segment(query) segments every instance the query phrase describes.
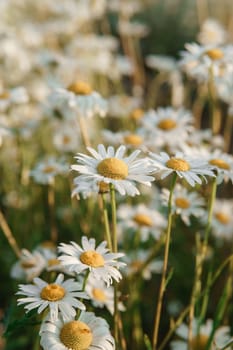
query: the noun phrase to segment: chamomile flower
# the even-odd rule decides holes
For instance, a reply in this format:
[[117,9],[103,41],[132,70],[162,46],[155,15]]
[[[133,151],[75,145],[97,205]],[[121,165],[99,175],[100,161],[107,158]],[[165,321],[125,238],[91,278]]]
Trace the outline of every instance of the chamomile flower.
[[39,278],[34,278],[34,284],[24,285],[23,284],[19,285],[19,291],[17,294],[26,296],[23,298],[18,298],[18,305],[26,304],[25,308],[27,312],[33,309],[38,308],[38,312],[39,314],[43,311],[48,308],[51,320],[55,322],[58,318],[59,310],[64,321],[67,320],[76,315],[76,308],[81,310],[85,310],[85,305],[80,301],[76,298],[87,298],[86,292],[81,292],[81,285],[73,279],[69,279],[64,282],[64,274],[59,274],[55,281],[50,284]]
[[39,251],[35,251],[31,252],[26,249],[22,249],[21,255],[19,260],[13,265],[10,273],[12,278],[20,280],[25,280],[29,282],[33,280],[33,278],[38,277],[46,267],[46,260],[44,256]]
[[233,237],[233,219],[232,215],[233,209],[233,200],[227,199],[217,199],[214,204],[213,212],[212,225],[213,234],[217,237],[220,238],[230,239],[230,241]]
[[193,131],[193,118],[190,112],[185,110],[182,108],[176,110],[170,107],[165,108],[159,108],[155,111],[151,110],[145,114],[141,122],[142,126],[140,130],[144,136],[147,142],[151,149],[156,148],[156,149],[161,148],[160,149],[167,146],[173,149],[179,147],[188,139],[188,135]]
[[76,184],[89,183],[91,188],[95,184],[103,182],[107,184],[113,184],[116,190],[122,195],[127,194],[131,196],[141,194],[134,184],[135,180],[136,181],[145,185],[150,186],[154,178],[148,175],[152,169],[147,158],[135,160],[141,151],[139,150],[134,151],[130,156],[124,157],[126,151],[126,147],[122,145],[115,151],[113,147],[110,146],[106,149],[101,143],[98,147],[98,152],[90,147],[87,148],[91,155],[90,156],[80,153],[75,157],[79,163],[78,165],[72,165],[71,168],[81,174],[77,177],[75,179]]
[[[204,216],[205,212],[204,208],[205,202],[203,198],[195,192],[189,192],[187,188],[184,187],[179,184],[177,184],[175,188],[173,193],[172,208],[173,212],[177,213],[185,223],[186,225],[190,226],[190,217],[192,216],[199,217]],[[169,198],[170,190],[163,188],[162,191],[161,196],[163,204],[167,206]]]
[[[93,306],[102,308],[105,307],[108,309],[111,314],[113,314],[114,310],[114,289],[112,286],[108,286],[102,281],[97,280],[92,276],[90,275],[87,280],[85,290],[90,299]],[[123,311],[125,310],[124,306],[122,302],[118,302],[118,310]]]
[[114,340],[110,332],[108,324],[103,318],[97,317],[91,312],[82,312],[77,320],[71,318],[67,321],[65,321],[60,318],[53,322],[51,320],[47,319],[43,322],[40,331],[40,335],[41,339],[40,344],[44,350],[56,349],[57,350],[93,350],[97,349],[108,350],[114,350],[115,348]]
[[4,90],[0,92],[0,111],[2,112],[4,111],[11,106],[14,105],[27,103],[29,100],[29,98],[26,89],[23,87],[17,87],[9,90]]
[[35,182],[42,184],[52,184],[56,175],[68,172],[68,168],[66,164],[63,164],[57,160],[53,157],[49,157],[43,161],[38,162],[35,167],[35,168],[31,170],[30,174],[33,178]]
[[209,164],[214,167],[214,169],[217,173],[217,179],[218,183],[219,183],[223,182],[221,181],[228,182],[230,179],[233,184],[233,156],[229,154],[221,152],[221,151],[217,149],[214,152],[207,154],[206,159],[207,159]]
[[185,179],[191,186],[195,186],[196,183],[201,184],[202,182],[201,176],[206,180],[205,176],[215,176],[212,170],[214,166],[210,166],[205,160],[199,158],[195,158],[185,155],[181,152],[177,152],[174,156],[169,156],[166,152],[161,152],[159,156],[153,153],[150,153],[154,167],[154,171],[160,179],[163,179],[170,175],[170,174],[175,173],[181,178]]
[[106,143],[118,146],[122,144],[126,145],[127,148],[132,149],[139,148],[143,150],[144,151],[146,151],[146,141],[144,137],[139,132],[135,132],[133,133],[129,131],[116,132],[112,132],[108,130],[104,130],[102,131],[103,139],[104,139]]
[[125,264],[116,260],[125,254],[119,253],[109,253],[109,251],[106,247],[107,243],[105,240],[96,247],[96,243],[94,238],[88,239],[87,237],[83,236],[81,241],[83,246],[80,246],[74,242],[70,244],[61,243],[61,244],[58,248],[59,252],[63,254],[58,258],[64,266],[68,268],[69,271],[79,274],[87,270],[98,280],[102,280],[107,283],[107,285],[111,284],[113,279],[118,282],[122,278],[121,274],[118,269],[119,268],[125,265]]
[[[198,324],[197,319],[194,319],[192,325],[192,331],[193,335],[191,341],[191,350],[205,350],[210,336],[213,328],[213,321],[209,319],[206,323],[201,325],[198,334]],[[189,329],[187,325],[183,323],[177,328],[176,333],[182,340],[175,340],[171,342],[171,350],[188,350],[188,339]],[[215,331],[215,335],[214,339],[216,343],[223,343],[226,339],[229,339],[229,334],[230,330],[228,326],[224,326],[219,328]]]
[[[154,209],[152,209],[143,204],[139,204],[134,206],[131,206],[126,204],[122,204],[118,209],[119,227],[120,231],[124,232],[128,229],[133,229],[134,233],[139,231],[140,239],[145,242],[151,235],[156,239],[158,239],[165,228],[167,224],[166,220],[161,213]],[[123,234],[120,235],[123,236]]]
[[208,18],[203,22],[200,33],[198,35],[198,41],[203,45],[219,45],[223,44],[226,40],[227,36],[227,32],[226,31],[220,23],[214,19],[210,18]]

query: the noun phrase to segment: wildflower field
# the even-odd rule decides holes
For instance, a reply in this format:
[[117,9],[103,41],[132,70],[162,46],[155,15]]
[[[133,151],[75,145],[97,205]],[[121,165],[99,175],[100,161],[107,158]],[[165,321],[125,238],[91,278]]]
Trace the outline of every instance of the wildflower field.
[[0,350],[233,350],[233,40],[233,1],[228,0],[0,0],[0,277]]

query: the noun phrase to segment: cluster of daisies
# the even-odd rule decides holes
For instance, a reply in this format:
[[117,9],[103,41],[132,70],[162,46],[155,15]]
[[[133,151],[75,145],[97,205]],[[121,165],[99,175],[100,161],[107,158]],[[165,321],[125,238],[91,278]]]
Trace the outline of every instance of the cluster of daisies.
[[[180,230],[188,233],[190,256],[195,261],[195,238],[208,239],[205,259],[213,265],[220,250],[223,256],[221,263],[225,264],[229,259],[221,249],[233,242],[232,196],[233,172],[232,140],[233,90],[233,48],[227,31],[214,19],[207,19],[200,30],[196,43],[187,43],[178,60],[171,57],[152,54],[142,58],[139,42],[151,32],[149,26],[134,19],[146,6],[143,1],[135,0],[114,1],[48,0],[39,1],[27,0],[20,4],[18,0],[8,0],[0,3],[1,32],[0,39],[1,46],[0,61],[2,72],[0,84],[0,138],[2,173],[0,226],[19,259],[11,264],[10,277],[20,282],[17,294],[18,306],[23,305],[27,314],[35,316],[40,324],[39,337],[40,346],[45,350],[107,350],[133,348],[139,350],[143,348],[145,325],[153,323],[151,314],[143,315],[140,310],[150,288],[157,297],[157,280],[164,271],[163,247],[168,227],[168,213],[172,215],[172,238],[174,245],[181,241]],[[229,323],[212,311],[210,320],[207,312],[201,319],[196,311],[192,318],[182,319],[183,323],[177,324],[167,342],[172,350],[230,349],[231,340]],[[185,307],[183,297],[174,293],[164,307],[164,318],[178,318]],[[171,92],[166,104],[156,102],[164,82]],[[111,34],[108,15],[117,17],[115,35]],[[206,291],[204,282],[200,287],[199,302]],[[155,312],[156,300],[146,300]],[[181,256],[182,275],[187,275]]]

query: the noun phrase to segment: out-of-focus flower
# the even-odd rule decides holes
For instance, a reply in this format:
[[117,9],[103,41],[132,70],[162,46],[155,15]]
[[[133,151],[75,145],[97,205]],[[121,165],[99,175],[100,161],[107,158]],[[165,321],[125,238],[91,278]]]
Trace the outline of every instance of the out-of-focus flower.
[[124,235],[127,229],[133,229],[134,233],[139,232],[140,239],[145,242],[151,236],[157,239],[160,237],[167,224],[166,220],[161,213],[154,209],[148,208],[145,204],[140,204],[135,206],[131,206],[123,204],[118,208],[119,226],[121,238],[124,241]]
[[223,27],[217,20],[210,18],[209,18],[204,21],[202,25],[201,30],[198,35],[198,41],[203,45],[220,45],[224,43],[226,41],[227,37],[227,33],[225,29]]
[[18,298],[18,305],[26,304],[25,308],[28,312],[34,308],[38,308],[38,312],[39,314],[48,307],[51,321],[56,321],[60,312],[62,317],[64,321],[68,320],[76,315],[76,308],[81,310],[85,310],[85,305],[80,301],[76,298],[87,298],[86,292],[81,292],[81,285],[73,279],[69,279],[64,282],[64,274],[59,274],[54,283],[49,284],[43,280],[39,278],[34,278],[34,284],[28,285],[19,285],[19,290],[16,294],[26,296],[23,298]]
[[[188,192],[187,188],[183,187],[178,183],[175,188],[173,193],[172,204],[172,208],[173,212],[177,213],[185,223],[186,225],[190,225],[190,219],[192,216],[199,217],[203,216],[205,214],[204,205],[205,207],[205,202],[203,198],[195,192]],[[161,196],[163,202],[166,207],[169,199],[170,190],[163,188]]]
[[107,323],[103,318],[97,317],[91,312],[82,312],[77,320],[71,317],[68,321],[64,321],[60,318],[54,322],[47,318],[42,324],[40,331],[40,335],[41,339],[40,344],[44,350],[48,350],[54,347],[58,350],[83,349],[90,350],[94,349],[111,350],[115,350],[115,344]]
[[2,90],[0,93],[0,110],[1,112],[5,111],[10,107],[14,105],[27,103],[29,100],[29,98],[26,89],[23,87],[17,87],[7,90]]
[[124,95],[115,95],[110,97],[108,100],[108,113],[110,117],[118,117],[116,118],[128,117],[131,113],[137,109],[139,109],[141,104],[141,99],[137,97]]
[[165,72],[171,72],[178,68],[176,60],[172,57],[171,56],[159,55],[151,54],[146,57],[146,63],[149,68],[160,71]]
[[215,202],[213,210],[212,227],[213,233],[216,237],[220,239],[224,238],[230,240],[232,240],[233,236],[233,219],[232,215],[233,209],[233,200],[221,199],[217,199]]
[[118,270],[118,268],[124,266],[124,263],[115,260],[125,255],[121,253],[109,253],[109,251],[106,247],[106,242],[104,241],[96,247],[95,239],[92,238],[88,240],[84,235],[82,238],[82,246],[80,246],[74,242],[71,242],[71,244],[67,244],[61,243],[58,249],[62,255],[58,258],[64,266],[68,268],[69,271],[79,274],[87,270],[98,280],[101,280],[105,282],[109,285],[113,279],[118,282],[122,278],[121,274]]
[[33,170],[32,169],[29,176],[33,177],[34,181],[41,184],[49,184],[53,183],[55,176],[59,174],[63,174],[68,172],[68,165],[64,164],[60,161],[60,162],[53,157],[49,157],[43,161],[38,162]]

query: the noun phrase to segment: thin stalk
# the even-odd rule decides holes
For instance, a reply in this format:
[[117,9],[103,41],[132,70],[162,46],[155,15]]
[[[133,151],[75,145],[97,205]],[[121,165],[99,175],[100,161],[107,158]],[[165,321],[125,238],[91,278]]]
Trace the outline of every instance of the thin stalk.
[[105,194],[103,193],[101,193],[102,204],[103,216],[104,223],[105,229],[105,234],[109,250],[112,251],[112,242],[110,232],[109,221],[108,216],[108,212],[105,198]]
[[78,120],[80,129],[81,135],[83,142],[83,143],[85,146],[86,147],[90,147],[91,145],[89,137],[86,126],[85,120],[82,116],[78,116]]
[[21,254],[21,251],[18,245],[10,228],[6,220],[4,215],[0,209],[0,226],[9,244],[17,257],[20,258]]
[[168,222],[166,236],[164,255],[163,267],[161,280],[158,299],[156,312],[154,325],[153,338],[153,350],[156,350],[158,338],[159,326],[160,322],[163,299],[166,287],[166,277],[168,264],[169,252],[171,234],[172,220],[173,215],[172,210],[172,199],[175,186],[177,178],[177,174],[175,173],[174,173],[171,184],[168,205]]
[[[114,184],[110,184],[110,194],[111,200],[112,220],[112,232],[113,252],[117,254],[118,249],[117,244],[117,225],[116,208],[115,189],[113,185]],[[118,327],[119,321],[118,322],[119,317],[118,312],[118,301],[117,303],[118,286],[116,280],[114,283],[114,336],[117,350],[119,341]]]
[[213,210],[216,196],[217,186],[217,178],[216,176],[213,180],[212,187],[208,210],[208,217],[207,224],[204,235],[203,248],[203,254],[205,255],[208,242],[209,235],[211,228],[212,219],[213,215]]
[[49,210],[50,228],[50,233],[51,241],[55,243],[56,243],[58,238],[58,234],[55,219],[55,196],[54,183],[52,183],[48,185],[48,202]]
[[[87,270],[84,276],[82,287],[81,291],[84,292],[86,287],[86,285],[89,275],[90,271],[88,270]],[[81,311],[82,310],[78,309],[76,314],[76,318],[78,319],[81,313]],[[81,303],[83,300],[84,299],[80,299]]]
[[210,107],[210,115],[211,129],[213,133],[214,134],[218,134],[220,127],[220,117],[218,113],[217,114],[216,95],[214,77],[213,66],[211,65],[209,69],[208,86],[209,103]]

